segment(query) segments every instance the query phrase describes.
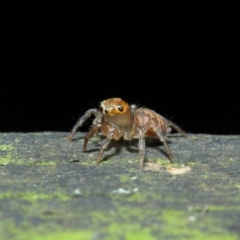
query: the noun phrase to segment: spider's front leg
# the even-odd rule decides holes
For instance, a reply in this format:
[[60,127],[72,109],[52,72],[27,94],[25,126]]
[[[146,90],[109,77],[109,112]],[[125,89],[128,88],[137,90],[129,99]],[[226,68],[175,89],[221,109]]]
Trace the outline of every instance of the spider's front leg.
[[111,124],[110,123],[106,121],[102,121],[100,129],[103,135],[107,137],[102,141],[101,147],[99,151],[98,156],[96,160],[97,163],[100,163],[102,158],[102,156],[105,150],[108,146],[112,139],[117,140],[118,140],[122,137],[123,133],[124,132],[115,125]]
[[101,147],[99,151],[98,156],[96,160],[96,161],[98,164],[102,161],[101,160],[103,153],[109,144],[112,139],[113,139],[114,135],[114,130],[110,131],[109,133],[103,141],[101,145]]
[[89,109],[89,110],[85,112],[85,114],[81,117],[79,119],[75,125],[74,126],[68,138],[69,141],[72,141],[74,135],[78,129],[80,127],[81,127],[86,120],[92,116],[90,115],[95,115],[96,119],[100,114],[100,112],[96,109]]
[[90,138],[96,133],[98,134],[99,130],[99,127],[97,125],[93,125],[89,131],[85,136],[84,138],[83,151],[84,152],[86,151],[87,145]]

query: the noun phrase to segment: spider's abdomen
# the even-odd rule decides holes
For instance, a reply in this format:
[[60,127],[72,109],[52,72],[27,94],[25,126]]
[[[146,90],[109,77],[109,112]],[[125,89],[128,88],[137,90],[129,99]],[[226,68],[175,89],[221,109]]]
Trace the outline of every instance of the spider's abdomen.
[[157,113],[147,108],[141,108],[137,109],[134,115],[134,123],[137,128],[144,129],[146,130],[145,135],[146,136],[151,137],[155,137],[156,135],[155,131],[156,131],[157,128],[162,134],[166,134],[170,131],[167,120]]

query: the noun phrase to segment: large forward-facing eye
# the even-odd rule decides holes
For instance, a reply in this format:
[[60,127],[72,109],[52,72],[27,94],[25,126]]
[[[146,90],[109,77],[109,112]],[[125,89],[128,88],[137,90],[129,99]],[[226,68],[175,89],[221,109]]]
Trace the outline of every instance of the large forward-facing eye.
[[120,104],[118,107],[118,110],[121,112],[123,112],[123,108]]

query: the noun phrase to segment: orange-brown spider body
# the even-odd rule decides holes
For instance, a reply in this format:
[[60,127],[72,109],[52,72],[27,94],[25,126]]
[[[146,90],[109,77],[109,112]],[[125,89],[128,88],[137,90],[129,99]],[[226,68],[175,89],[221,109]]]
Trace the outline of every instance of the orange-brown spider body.
[[89,109],[78,121],[73,128],[69,137],[69,141],[72,140],[75,133],[91,115],[95,115],[95,118],[91,127],[84,139],[83,151],[85,151],[89,140],[93,135],[95,133],[101,132],[106,137],[103,141],[96,161],[100,163],[104,151],[112,139],[118,140],[122,137],[127,140],[135,138],[139,138],[139,166],[140,172],[143,168],[145,153],[145,137],[157,137],[163,143],[170,161],[173,162],[173,157],[166,140],[166,135],[171,132],[171,127],[186,137],[186,133],[179,127],[152,110],[145,108],[137,108],[137,106],[128,104],[120,98],[112,98],[101,102],[100,109]]

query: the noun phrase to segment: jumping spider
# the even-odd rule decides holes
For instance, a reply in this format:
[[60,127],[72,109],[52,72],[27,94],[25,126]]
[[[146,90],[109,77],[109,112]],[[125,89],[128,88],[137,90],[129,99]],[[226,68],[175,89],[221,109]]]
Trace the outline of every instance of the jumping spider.
[[85,121],[93,114],[95,117],[92,126],[84,138],[83,151],[86,151],[88,141],[94,135],[92,134],[100,132],[106,137],[103,141],[97,157],[96,162],[100,163],[104,151],[112,139],[118,140],[122,137],[127,140],[135,138],[139,138],[139,151],[140,155],[139,162],[139,168],[142,172],[145,155],[145,137],[157,137],[163,143],[170,161],[173,162],[173,157],[166,140],[166,135],[171,132],[171,127],[181,134],[182,136],[186,137],[186,133],[181,128],[152,110],[145,108],[139,108],[135,105],[130,105],[121,99],[119,98],[113,98],[102,101],[100,105],[100,109],[93,108],[88,110],[77,122],[70,133],[68,140],[71,141],[78,128],[82,126]]

